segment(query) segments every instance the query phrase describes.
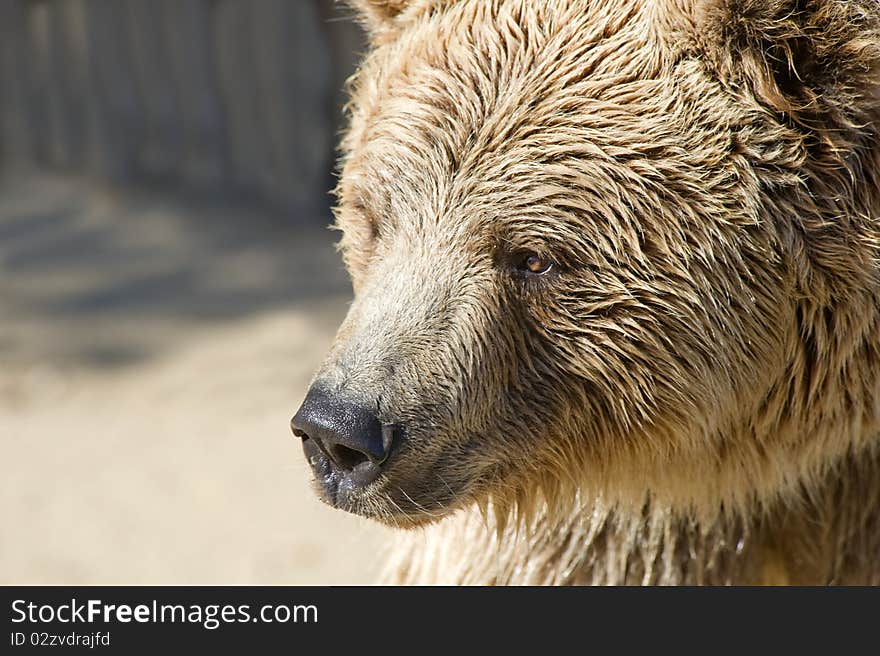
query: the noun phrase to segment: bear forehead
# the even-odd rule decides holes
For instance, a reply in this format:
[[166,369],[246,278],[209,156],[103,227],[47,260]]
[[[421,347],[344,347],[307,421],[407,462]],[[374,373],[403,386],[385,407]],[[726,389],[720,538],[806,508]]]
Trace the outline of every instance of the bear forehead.
[[506,2],[457,2],[444,11],[428,15],[408,26],[394,41],[376,49],[364,65],[354,87],[353,102],[355,113],[348,144],[380,150],[391,145],[410,148],[417,156],[430,148],[446,150],[439,159],[433,152],[431,161],[451,160],[457,168],[465,164],[470,151],[485,160],[487,155],[512,148],[547,147],[546,135],[561,137],[576,122],[577,136],[584,140],[583,128],[602,128],[588,119],[602,119],[611,126],[624,129],[627,122],[644,124],[645,120],[634,121],[640,100],[662,91],[652,69],[652,59],[645,45],[645,19],[639,20],[639,12],[624,12],[611,27],[608,16],[586,10],[584,2],[569,4],[571,19],[567,21],[559,7],[545,16],[538,3]]
[[512,0],[506,2],[454,3],[447,10],[415,20],[392,41],[374,49],[354,83],[351,127],[344,144],[344,168],[339,190],[343,226],[366,216],[384,234],[407,232],[415,238],[429,230],[439,239],[473,244],[485,238],[521,236],[524,245],[556,234],[558,243],[569,244],[572,233],[603,239],[608,231],[675,233],[682,219],[709,226],[719,220],[754,224],[759,188],[749,162],[737,152],[742,126],[756,125],[754,110],[733,101],[697,58],[682,57],[656,33],[656,19],[642,2],[531,3]]
[[539,217],[560,206],[607,216],[607,209],[583,203],[582,187],[601,189],[603,201],[613,194],[637,193],[671,178],[688,178],[693,171],[730,167],[724,156],[733,148],[730,131],[718,128],[740,120],[727,99],[695,62],[661,65],[667,49],[656,34],[649,6],[640,2],[602,3],[585,1],[555,3],[551,12],[540,3],[512,2],[453,2],[447,9],[416,18],[393,40],[375,49],[354,81],[351,128],[344,145],[347,155],[341,197],[379,215],[402,218],[418,210],[420,222],[427,215],[439,217],[454,211],[464,216],[499,218],[514,212]]

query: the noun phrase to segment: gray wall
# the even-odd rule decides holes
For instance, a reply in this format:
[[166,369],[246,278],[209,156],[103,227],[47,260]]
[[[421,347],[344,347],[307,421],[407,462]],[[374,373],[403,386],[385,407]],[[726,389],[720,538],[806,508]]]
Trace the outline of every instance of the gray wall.
[[340,116],[341,90],[363,48],[362,37],[347,11],[332,0],[0,0],[0,170],[45,169],[85,172],[118,182],[148,181],[207,192],[242,195],[309,212],[326,209]]

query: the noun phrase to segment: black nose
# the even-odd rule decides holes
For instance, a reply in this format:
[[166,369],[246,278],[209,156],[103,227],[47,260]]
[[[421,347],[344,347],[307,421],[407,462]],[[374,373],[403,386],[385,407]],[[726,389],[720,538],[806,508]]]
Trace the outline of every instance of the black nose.
[[[294,435],[303,438],[303,446],[312,465],[316,470],[325,468],[329,464],[337,473],[345,475],[357,484],[364,485],[378,477],[382,465],[388,457],[393,444],[394,430],[392,426],[385,426],[379,421],[375,411],[361,405],[328,393],[319,387],[313,387],[291,421]],[[319,453],[331,462],[315,462]]]

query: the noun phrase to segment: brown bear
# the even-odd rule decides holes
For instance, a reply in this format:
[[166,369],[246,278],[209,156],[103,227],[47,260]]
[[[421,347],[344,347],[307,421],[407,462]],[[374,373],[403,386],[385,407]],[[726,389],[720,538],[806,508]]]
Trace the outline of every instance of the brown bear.
[[880,2],[876,0],[359,0],[372,45],[351,85],[350,127],[344,140],[337,223],[356,298],[292,425],[315,472],[317,492],[334,506],[405,529],[391,559],[389,582],[581,584],[880,583]]

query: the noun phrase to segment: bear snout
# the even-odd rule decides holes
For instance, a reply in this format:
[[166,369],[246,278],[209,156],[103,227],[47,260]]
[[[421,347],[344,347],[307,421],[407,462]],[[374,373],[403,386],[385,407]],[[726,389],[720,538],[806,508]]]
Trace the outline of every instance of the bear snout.
[[359,403],[328,392],[319,385],[313,385],[291,422],[294,435],[302,439],[305,455],[329,501],[340,508],[349,506],[352,495],[378,478],[395,445],[396,427],[380,422],[375,410]]

